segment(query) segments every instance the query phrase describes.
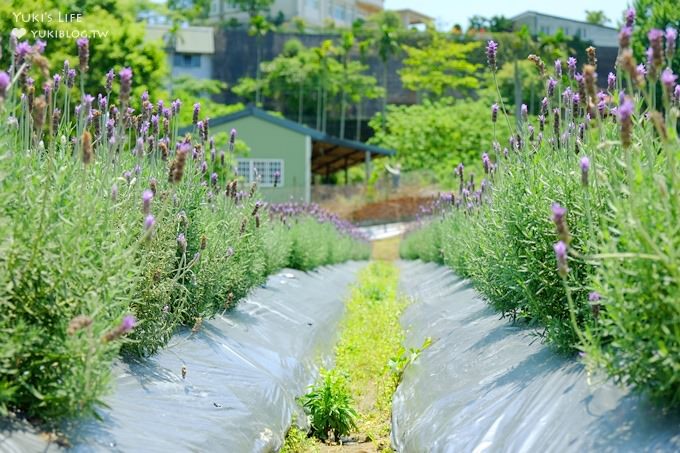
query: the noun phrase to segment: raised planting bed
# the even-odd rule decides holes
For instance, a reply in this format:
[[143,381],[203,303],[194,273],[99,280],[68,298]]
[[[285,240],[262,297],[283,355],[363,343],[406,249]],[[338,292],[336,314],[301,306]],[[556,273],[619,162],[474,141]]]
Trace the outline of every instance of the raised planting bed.
[[540,341],[539,331],[513,324],[500,316],[479,297],[470,284],[444,267],[420,262],[401,262],[401,290],[415,299],[403,315],[402,322],[407,331],[406,346],[417,346],[428,336],[434,341],[406,371],[394,397],[392,420],[392,446],[401,452],[476,451],[678,451],[680,447],[680,416],[657,409],[644,398],[630,393],[627,389],[615,386],[602,375],[589,375],[576,356],[559,355]]
[[[327,365],[333,354],[338,323],[342,317],[349,284],[355,279],[357,270],[366,264],[361,262],[348,262],[309,273],[287,270],[270,277],[264,287],[257,289],[234,308],[201,325],[195,333],[188,328],[175,335],[166,348],[150,358],[116,363],[114,374],[115,392],[103,400],[110,408],[99,411],[102,420],[64,425],[63,434],[75,451],[217,451],[250,452],[278,450],[282,445],[284,436],[294,417],[302,424],[306,419],[295,400],[316,378],[319,365]],[[59,449],[53,438],[42,436],[17,423],[13,426],[9,423],[0,430],[0,451],[29,451]]]

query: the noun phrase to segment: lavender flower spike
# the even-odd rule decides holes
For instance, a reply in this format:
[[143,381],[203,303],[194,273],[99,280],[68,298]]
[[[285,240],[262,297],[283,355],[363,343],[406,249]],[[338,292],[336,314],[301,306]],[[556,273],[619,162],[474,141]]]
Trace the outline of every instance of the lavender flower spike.
[[144,223],[144,227],[146,231],[150,231],[155,225],[156,221],[155,222],[155,217],[151,214],[149,214],[145,219]]
[[124,317],[120,327],[124,334],[125,333],[130,332],[135,326],[136,325],[136,321],[135,317],[131,315],[128,315]]
[[491,70],[495,72],[497,68],[496,65],[496,58],[497,54],[498,44],[492,40],[489,40],[487,44],[486,51],[488,63]]
[[150,212],[151,201],[152,201],[154,195],[152,191],[150,190],[145,190],[142,195],[143,208],[142,209],[144,214],[148,215]]
[[9,75],[5,72],[4,71],[0,71],[0,100],[4,99],[11,82]]
[[565,278],[568,272],[567,257],[567,245],[562,241],[558,241],[554,246],[554,250],[557,262],[557,266],[559,275]]
[[86,73],[89,68],[89,42],[88,38],[80,38],[76,41],[78,49],[79,61],[79,66],[81,73]]
[[668,61],[672,60],[676,50],[677,32],[674,28],[668,27],[666,30],[666,57]]
[[491,110],[492,116],[492,121],[494,124],[497,120],[497,118],[499,107],[497,103],[494,103],[492,106]]
[[125,104],[129,101],[131,90],[131,85],[133,73],[130,67],[122,69],[119,73],[120,79],[121,88],[120,86],[120,93],[119,97],[122,103]]
[[613,91],[615,89],[616,81],[616,75],[611,72],[609,72],[607,80],[608,86],[607,84],[608,88],[609,91]]
[[589,157],[585,156],[580,160],[580,164],[582,179],[582,183],[584,187],[588,187],[588,177],[590,166],[590,162]]

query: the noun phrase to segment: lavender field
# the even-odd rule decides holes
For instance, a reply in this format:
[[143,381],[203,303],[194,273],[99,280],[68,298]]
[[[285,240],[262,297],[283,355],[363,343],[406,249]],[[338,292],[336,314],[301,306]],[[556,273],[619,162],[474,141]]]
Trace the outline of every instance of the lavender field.
[[560,5],[505,17],[516,5],[481,1],[478,14],[467,16],[468,26],[446,22],[468,12],[434,1],[416,12],[408,1],[289,2],[282,0],[177,2],[14,0],[0,7],[0,421],[0,451],[448,451],[677,451],[680,447],[680,159],[679,11],[670,0],[610,1],[561,18]]

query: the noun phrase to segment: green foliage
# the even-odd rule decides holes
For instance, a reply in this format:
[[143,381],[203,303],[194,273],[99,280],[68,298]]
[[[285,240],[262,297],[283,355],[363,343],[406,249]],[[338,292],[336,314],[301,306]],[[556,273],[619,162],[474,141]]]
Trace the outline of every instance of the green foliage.
[[340,339],[336,347],[336,369],[348,374],[351,393],[359,402],[362,409],[358,424],[358,430],[368,435],[378,447],[383,446],[389,436],[392,396],[398,384],[398,380],[390,367],[391,359],[402,355],[404,334],[399,319],[407,304],[406,300],[397,296],[398,271],[393,264],[385,262],[373,262],[362,271],[346,305],[346,315],[342,322]]
[[[410,106],[389,106],[386,130],[382,130],[382,119],[378,114],[371,120],[370,125],[376,132],[370,143],[396,150],[404,171],[420,169],[430,169],[434,171],[441,182],[452,181],[454,167],[462,162],[476,162],[481,150],[490,149],[494,133],[487,126],[491,113],[489,107],[479,102],[455,101],[451,99],[445,99],[435,102],[426,101],[422,104]],[[502,129],[505,125],[498,122],[497,126]],[[509,135],[499,131],[500,136]]]
[[236,7],[240,10],[248,13],[251,18],[258,16],[265,12],[268,12],[271,6],[274,2],[274,0],[228,0],[229,4]]
[[289,430],[286,436],[283,447],[281,448],[280,453],[318,453],[320,450],[317,445],[315,439],[308,437],[307,433],[294,426],[292,426]]
[[353,402],[347,384],[345,376],[333,370],[327,371],[322,369],[321,376],[321,381],[310,388],[310,392],[300,399],[305,409],[310,415],[313,434],[323,440],[333,438],[337,441],[343,436],[349,434],[356,426],[357,413],[352,406]]
[[[680,9],[675,1],[671,0],[635,0],[632,5],[636,10],[636,17],[633,32],[632,45],[636,59],[640,62],[647,62],[646,52],[649,45],[647,34],[649,30],[655,28],[663,30],[670,26],[677,30],[680,29]],[[668,65],[677,74],[680,67],[680,52],[676,52],[672,60]]]
[[403,62],[404,66],[399,72],[404,86],[408,89],[438,98],[445,94],[461,93],[469,95],[475,89],[479,87],[479,81],[475,74],[481,66],[469,61],[469,54],[482,46],[480,42],[461,43],[447,39],[443,33],[432,30],[430,32],[432,39],[428,46],[422,47],[403,46],[404,51],[407,55]]
[[[0,330],[5,340],[0,343],[0,413],[11,412],[49,422],[93,414],[108,384],[111,364],[122,347],[126,354],[148,355],[163,347],[180,324],[199,330],[202,321],[230,307],[279,267],[300,265],[306,269],[347,259],[365,259],[369,252],[367,244],[353,240],[333,224],[304,214],[283,219],[270,217],[270,207],[264,207],[254,186],[238,196],[236,188],[225,196],[225,186],[235,184],[231,154],[223,160],[210,154],[210,137],[187,139],[176,136],[181,117],[169,110],[167,117],[158,111],[159,103],[150,98],[148,105],[168,123],[145,131],[93,102],[91,122],[70,107],[70,92],[64,84],[50,94],[52,102],[41,104],[43,91],[35,87],[33,113],[16,83],[0,101],[0,224]],[[318,255],[293,249],[306,247],[302,235],[318,238]],[[53,107],[63,105],[65,114],[52,123]],[[111,106],[118,100],[113,93],[107,98]],[[46,125],[37,112],[46,109]],[[288,224],[300,221],[305,230]],[[225,146],[225,142],[215,139],[216,146]]]
[[586,22],[592,24],[599,25],[603,26],[607,24],[612,21],[605,15],[603,10],[586,10]]
[[215,118],[231,114],[244,108],[242,103],[227,105],[212,100],[210,96],[218,94],[228,87],[225,83],[217,80],[205,79],[200,80],[187,76],[180,76],[172,80],[171,90],[172,92],[172,99],[180,99],[187,102],[180,111],[180,119],[179,123],[183,126],[192,124],[193,114],[192,104],[197,102],[201,104],[201,114],[206,117],[211,118]]
[[[144,4],[130,0],[115,1],[107,0],[87,0],[74,4],[64,0],[13,0],[0,4],[0,29],[8,31],[15,27],[25,27],[28,32],[23,39],[34,41],[39,38],[47,43],[45,55],[53,72],[61,71],[64,61],[68,59],[72,68],[78,68],[78,59],[76,55],[76,39],[72,37],[58,37],[53,33],[88,33],[90,51],[89,68],[85,82],[85,92],[92,93],[103,91],[105,75],[112,67],[117,70],[131,66],[136,82],[134,93],[138,97],[145,89],[153,96],[160,94],[167,71],[166,57],[160,42],[146,42],[144,25],[136,20],[136,14]],[[46,19],[41,21],[17,22],[15,14],[22,13],[27,14],[34,13],[43,13]],[[82,14],[81,21],[64,22],[58,20],[59,14],[75,12]],[[2,67],[9,67],[9,52],[3,52],[3,58],[0,62]],[[41,86],[45,81],[43,77],[36,77],[36,86]],[[5,37],[3,45],[8,43]]]
[[[474,185],[462,185],[470,193],[456,192],[453,209],[430,220],[423,229],[408,236],[402,247],[403,257],[442,261],[470,280],[494,307],[505,314],[544,328],[543,337],[560,351],[582,350],[590,366],[602,366],[615,380],[651,397],[662,406],[677,407],[680,403],[680,308],[678,296],[680,260],[675,252],[680,244],[680,162],[678,153],[677,102],[666,92],[659,97],[664,113],[651,108],[657,84],[653,82],[640,89],[624,88],[629,97],[614,91],[605,106],[606,115],[596,115],[583,134],[565,133],[564,124],[584,122],[583,111],[559,110],[558,94],[549,100],[559,113],[562,127],[555,132],[546,127],[542,144],[529,140],[527,124],[517,128],[524,147],[511,151],[506,159],[497,155],[498,170],[487,177],[485,191],[479,196]],[[565,220],[569,233],[560,233],[551,204],[557,203],[566,208]],[[555,245],[558,239],[566,242],[566,268],[557,263]],[[584,155],[590,159],[585,179],[582,168]],[[633,113],[614,118],[613,108]],[[565,78],[560,82],[576,90],[575,83]]]

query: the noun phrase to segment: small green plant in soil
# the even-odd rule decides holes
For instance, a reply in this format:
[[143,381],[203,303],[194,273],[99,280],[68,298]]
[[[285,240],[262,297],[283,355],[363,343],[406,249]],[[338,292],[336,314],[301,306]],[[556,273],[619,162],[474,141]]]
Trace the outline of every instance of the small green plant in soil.
[[345,376],[337,370],[322,370],[320,381],[311,388],[310,392],[301,398],[303,406],[310,416],[311,420],[312,433],[321,440],[332,440],[339,441],[341,436],[347,436],[356,426],[357,413],[353,406],[353,400],[348,388]]

